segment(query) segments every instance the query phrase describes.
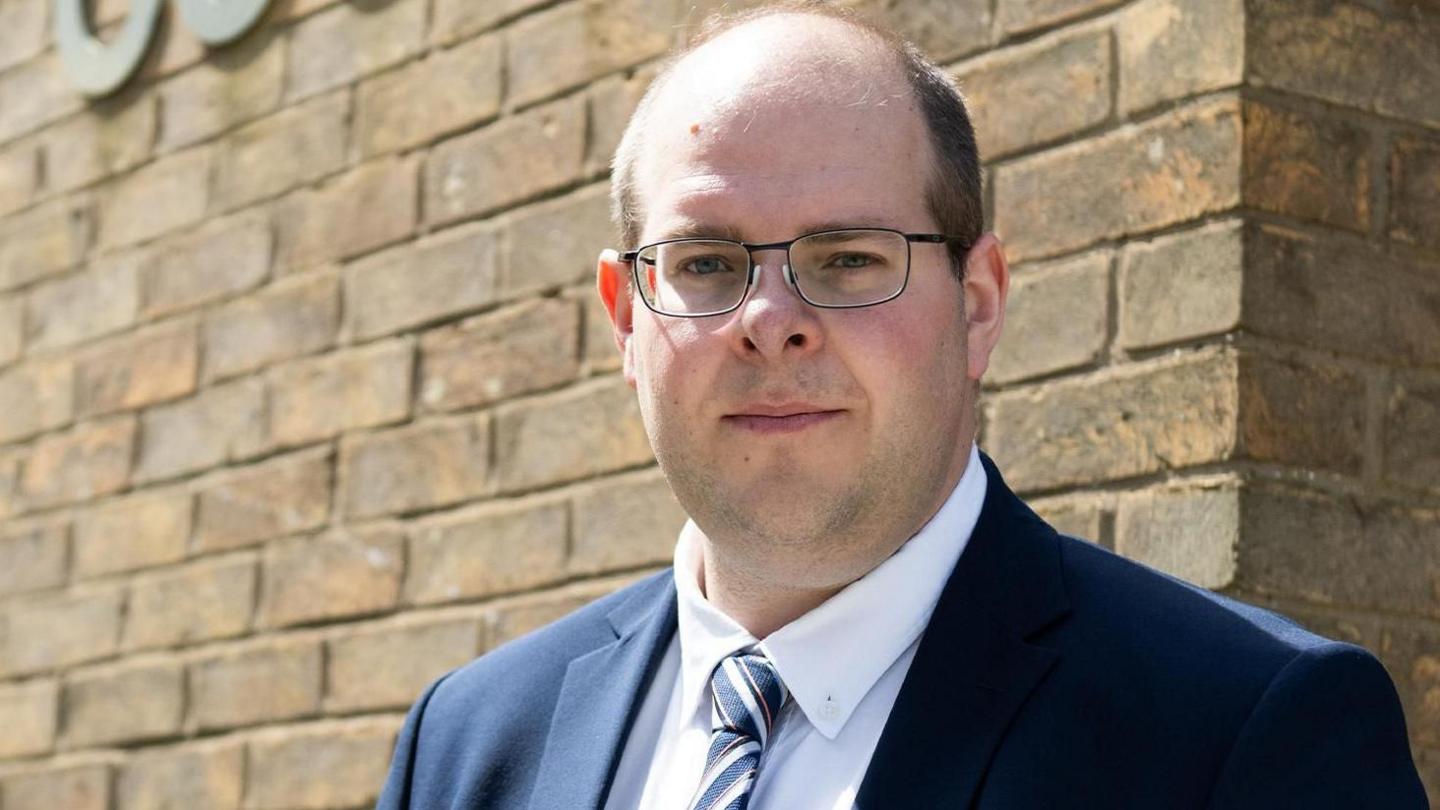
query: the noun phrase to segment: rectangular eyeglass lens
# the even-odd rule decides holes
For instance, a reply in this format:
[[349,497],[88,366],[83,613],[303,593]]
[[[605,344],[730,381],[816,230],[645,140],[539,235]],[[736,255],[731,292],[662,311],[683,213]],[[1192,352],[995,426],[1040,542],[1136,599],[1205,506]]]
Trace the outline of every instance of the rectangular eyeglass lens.
[[748,267],[748,252],[735,243],[691,240],[658,245],[641,253],[643,265],[653,269],[653,276],[646,285],[651,304],[662,311],[689,314],[710,312],[728,309],[743,295]]
[[904,281],[909,256],[908,243],[902,235],[894,232],[874,230],[855,230],[843,232],[817,234],[797,241],[791,248],[791,258],[799,286],[807,298],[819,304],[842,305],[856,305],[874,302],[892,296]]

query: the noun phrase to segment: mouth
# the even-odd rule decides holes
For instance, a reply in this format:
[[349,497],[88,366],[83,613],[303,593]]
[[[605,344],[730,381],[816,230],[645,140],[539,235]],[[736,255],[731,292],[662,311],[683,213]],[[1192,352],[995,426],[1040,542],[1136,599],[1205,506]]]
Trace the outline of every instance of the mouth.
[[751,406],[738,413],[725,415],[722,419],[723,423],[744,431],[765,434],[793,433],[822,425],[838,419],[844,414],[843,410],[829,409],[807,405],[783,405],[779,406]]

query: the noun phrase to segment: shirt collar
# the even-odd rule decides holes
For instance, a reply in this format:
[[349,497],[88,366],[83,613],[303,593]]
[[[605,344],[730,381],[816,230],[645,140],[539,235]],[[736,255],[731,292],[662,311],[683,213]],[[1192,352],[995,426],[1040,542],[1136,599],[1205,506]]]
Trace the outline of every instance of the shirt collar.
[[[956,561],[964,550],[983,505],[987,482],[976,448],[972,445],[966,471],[936,515],[888,559],[811,611],[775,631],[761,642],[704,597],[700,590],[701,532],[691,521],[680,532],[674,559],[681,661],[681,725],[689,724],[700,710],[708,717],[708,680],[722,659],[754,646],[767,655],[808,720],[824,737],[834,740],[864,696],[924,630]],[[836,661],[846,661],[845,667],[834,667]]]

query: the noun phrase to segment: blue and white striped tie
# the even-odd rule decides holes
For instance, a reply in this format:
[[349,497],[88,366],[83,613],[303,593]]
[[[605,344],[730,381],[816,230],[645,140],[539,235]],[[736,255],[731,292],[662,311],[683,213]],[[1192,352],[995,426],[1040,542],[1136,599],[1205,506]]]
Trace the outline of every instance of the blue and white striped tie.
[[746,810],[763,749],[779,714],[789,696],[772,663],[761,654],[733,655],[723,660],[712,675],[712,736],[705,769],[690,810]]

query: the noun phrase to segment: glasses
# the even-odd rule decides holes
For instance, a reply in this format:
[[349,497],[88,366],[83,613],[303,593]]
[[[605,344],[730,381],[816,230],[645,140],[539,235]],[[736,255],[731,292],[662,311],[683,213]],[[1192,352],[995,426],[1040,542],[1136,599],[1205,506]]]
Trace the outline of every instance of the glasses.
[[786,250],[786,262],[782,267],[783,278],[808,305],[824,308],[858,308],[884,303],[902,294],[908,280],[911,243],[945,244],[956,238],[940,234],[908,233],[882,228],[835,229],[806,234],[786,242],[750,243],[714,238],[684,238],[661,241],[621,254],[621,259],[631,264],[635,282],[647,307],[658,314],[676,317],[703,317],[728,313],[738,308],[757,279],[761,267],[753,258],[757,251]]

